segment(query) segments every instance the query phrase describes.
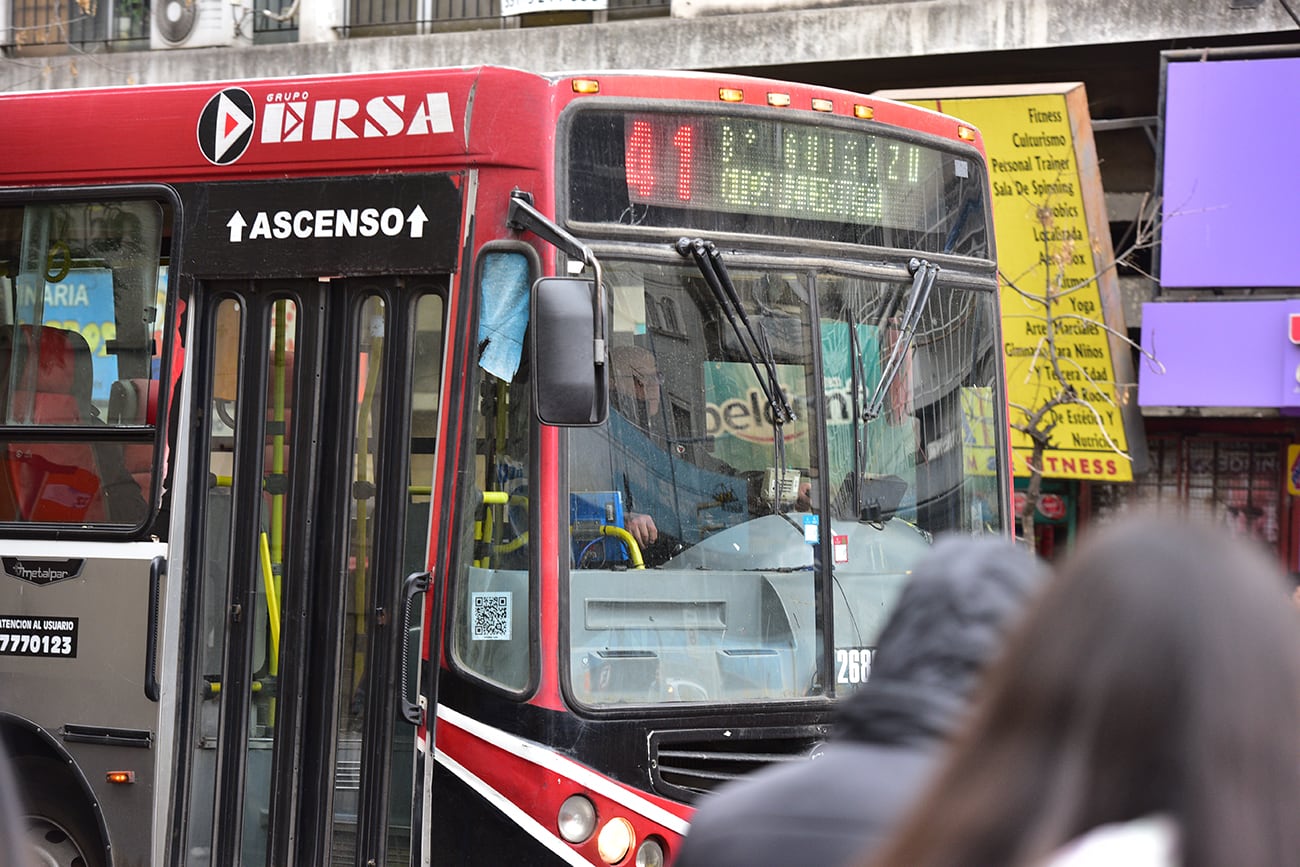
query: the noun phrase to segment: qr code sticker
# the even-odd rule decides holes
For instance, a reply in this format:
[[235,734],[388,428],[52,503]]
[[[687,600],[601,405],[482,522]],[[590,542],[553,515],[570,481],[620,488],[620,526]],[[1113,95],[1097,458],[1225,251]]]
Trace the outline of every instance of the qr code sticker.
[[508,592],[476,592],[471,594],[471,640],[496,641],[508,641],[511,637],[511,624],[512,594]]

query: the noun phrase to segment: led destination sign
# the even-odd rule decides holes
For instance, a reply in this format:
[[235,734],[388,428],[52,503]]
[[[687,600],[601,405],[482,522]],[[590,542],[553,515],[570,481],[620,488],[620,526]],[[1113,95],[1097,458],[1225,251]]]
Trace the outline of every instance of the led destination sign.
[[914,145],[838,130],[729,117],[689,117],[649,115],[630,119],[625,128],[627,179],[631,201],[640,204],[671,205],[859,223],[886,221],[887,210],[916,208],[911,196],[885,195],[906,188],[909,194],[923,175],[933,172],[939,156]]
[[811,223],[821,227],[815,234],[826,237],[826,226],[856,227],[857,231],[829,240],[887,241],[863,237],[863,229],[939,233],[941,240],[927,246],[934,248],[950,242],[947,232],[960,222],[962,230],[983,237],[983,210],[961,207],[969,199],[979,203],[983,168],[976,160],[909,140],[891,138],[869,130],[801,122],[792,118],[591,110],[576,115],[570,134],[570,191],[574,218],[585,221],[629,223],[635,225],[687,225],[738,231],[764,231],[763,219],[772,227],[766,231],[806,236]]

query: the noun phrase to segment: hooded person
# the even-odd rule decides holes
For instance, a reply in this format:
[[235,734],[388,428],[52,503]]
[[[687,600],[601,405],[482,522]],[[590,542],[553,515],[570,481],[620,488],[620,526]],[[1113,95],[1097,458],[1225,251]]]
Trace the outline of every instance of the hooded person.
[[816,759],[768,768],[719,789],[700,803],[673,867],[757,867],[797,863],[833,867],[857,862],[889,833],[921,791],[935,767],[941,747],[963,718],[980,672],[1000,650],[1005,635],[1046,578],[1047,570],[1032,554],[1003,538],[955,536],[940,539],[915,567],[879,637],[869,681],[838,705],[835,735]]

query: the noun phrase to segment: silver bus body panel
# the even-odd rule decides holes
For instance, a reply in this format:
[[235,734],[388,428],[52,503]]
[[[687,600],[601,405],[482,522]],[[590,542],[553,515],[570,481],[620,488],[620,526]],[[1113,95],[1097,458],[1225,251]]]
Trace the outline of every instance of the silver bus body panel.
[[[108,834],[114,866],[152,864],[151,823],[141,823],[140,817],[153,814],[159,705],[145,697],[150,567],[154,558],[168,556],[168,546],[160,542],[103,542],[12,540],[0,543],[0,649],[0,694],[5,712],[46,735],[44,739],[71,761],[92,793]],[[108,784],[106,773],[132,770],[134,783]],[[74,564],[75,576],[58,578],[58,571],[42,564]],[[45,653],[53,642],[55,655],[35,655],[29,650],[34,642]],[[156,661],[159,679],[165,679],[164,653]],[[160,598],[170,586],[164,576]]]

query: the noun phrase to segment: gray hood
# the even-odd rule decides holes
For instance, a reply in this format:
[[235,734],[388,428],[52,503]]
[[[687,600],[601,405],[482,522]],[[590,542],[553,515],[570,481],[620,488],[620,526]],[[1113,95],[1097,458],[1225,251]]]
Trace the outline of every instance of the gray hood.
[[848,739],[887,744],[909,743],[946,737],[959,721],[980,672],[1001,647],[1006,634],[1048,576],[1046,568],[1034,555],[1002,538],[951,536],[941,538],[916,566],[878,640],[869,682],[841,703],[838,710],[839,736]]

